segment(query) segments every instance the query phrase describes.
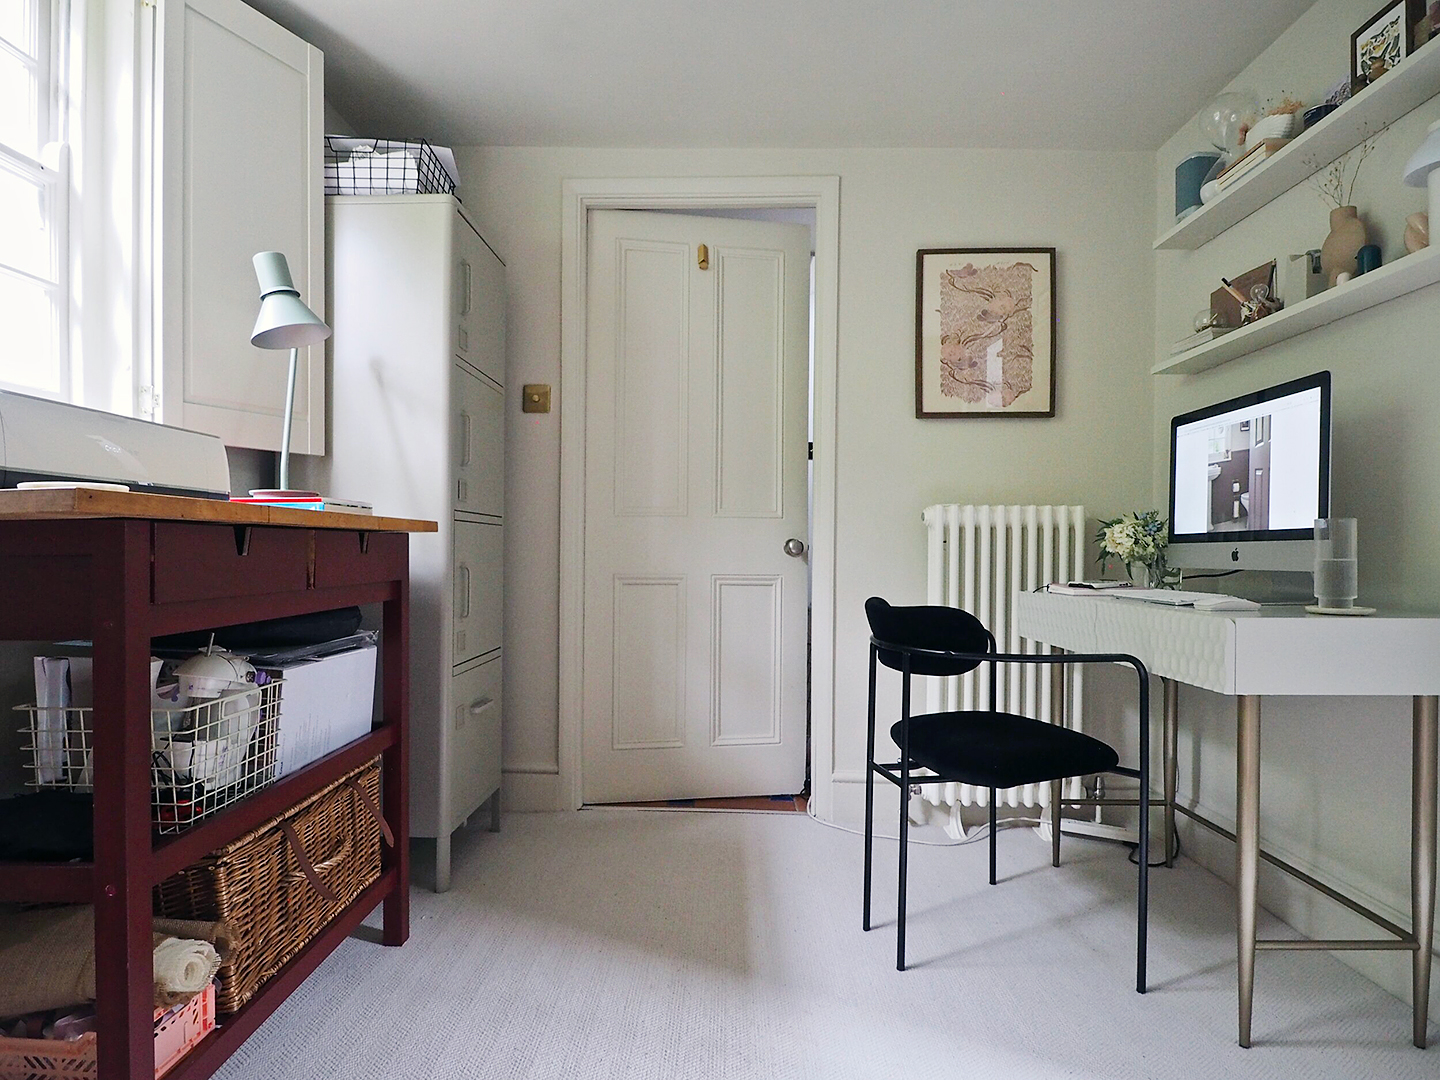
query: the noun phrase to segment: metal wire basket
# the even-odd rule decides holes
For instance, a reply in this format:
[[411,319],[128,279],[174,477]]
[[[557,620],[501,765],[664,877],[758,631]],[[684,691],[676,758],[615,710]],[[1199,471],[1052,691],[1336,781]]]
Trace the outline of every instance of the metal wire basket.
[[455,192],[456,184],[433,147],[425,140],[411,141],[346,138],[326,135],[324,155],[325,195],[447,194]]
[[[152,824],[161,834],[178,833],[275,781],[277,772],[278,722],[282,680],[276,679],[263,685],[181,708],[152,710]],[[92,707],[42,707],[32,704],[16,708],[28,718],[21,730],[27,787],[83,792],[93,789]]]

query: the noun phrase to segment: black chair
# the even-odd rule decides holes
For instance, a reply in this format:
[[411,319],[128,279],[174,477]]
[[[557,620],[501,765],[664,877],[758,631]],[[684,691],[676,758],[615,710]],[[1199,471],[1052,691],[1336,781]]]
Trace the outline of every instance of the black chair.
[[[989,789],[989,882],[996,883],[996,790],[1025,784],[1051,782],[1056,827],[1052,831],[1052,864],[1059,867],[1061,780],[1071,777],[1109,772],[1139,779],[1139,800],[1100,800],[1101,804],[1139,805],[1137,969],[1136,992],[1146,991],[1149,791],[1149,675],[1141,661],[1131,655],[1062,653],[1000,654],[994,638],[979,620],[961,609],[935,606],[895,607],[877,596],[865,602],[871,628],[866,782],[864,930],[870,930],[875,775],[882,776],[900,788],[897,942],[897,970],[904,971],[909,788],[914,784],[959,782]],[[996,710],[995,664],[1117,663],[1131,665],[1138,676],[1140,728],[1138,770],[1119,766],[1117,752],[1105,743],[1072,729]],[[991,664],[989,709],[910,715],[911,675],[952,676],[970,672],[983,664]],[[877,662],[902,674],[902,716],[890,731],[901,752],[898,763],[879,765],[875,759],[875,717]]]

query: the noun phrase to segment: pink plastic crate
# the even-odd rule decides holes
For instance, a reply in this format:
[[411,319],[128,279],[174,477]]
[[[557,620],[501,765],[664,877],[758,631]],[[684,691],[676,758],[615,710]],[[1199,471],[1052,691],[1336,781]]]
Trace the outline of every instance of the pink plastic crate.
[[[97,1035],[91,1033],[71,1042],[16,1038],[0,1038],[0,1080],[91,1080],[97,1073],[96,1047]],[[213,984],[178,1011],[167,1016],[164,1010],[155,1010],[155,1080],[163,1076],[216,1027],[215,990]]]

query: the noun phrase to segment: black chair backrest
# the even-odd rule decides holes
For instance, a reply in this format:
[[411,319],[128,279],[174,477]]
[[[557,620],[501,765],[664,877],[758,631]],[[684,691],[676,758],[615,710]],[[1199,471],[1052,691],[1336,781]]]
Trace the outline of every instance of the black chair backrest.
[[[902,647],[976,654],[995,652],[994,638],[979,620],[969,613],[960,609],[941,606],[892,606],[881,597],[871,597],[864,604],[874,639]],[[979,666],[981,661],[954,659],[911,654],[910,670],[913,674],[950,676],[966,673]],[[903,670],[903,656],[898,652],[881,648],[877,656],[881,663],[895,670]]]

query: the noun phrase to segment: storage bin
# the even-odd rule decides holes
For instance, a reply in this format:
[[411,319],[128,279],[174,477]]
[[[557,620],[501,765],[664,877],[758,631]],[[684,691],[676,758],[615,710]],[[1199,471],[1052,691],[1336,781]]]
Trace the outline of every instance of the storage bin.
[[377,649],[373,634],[356,647],[323,655],[274,661],[264,657],[255,657],[256,667],[284,681],[285,689],[277,717],[278,743],[277,777],[283,777],[369,733],[374,719]]
[[[277,774],[277,720],[283,680],[275,678],[267,684],[181,708],[152,710],[152,825],[162,834],[178,833],[275,781]],[[42,707],[31,704],[17,708],[27,717],[22,748],[28,787],[86,792],[93,788],[92,753],[93,710],[89,707]]]
[[339,137],[327,134],[324,153],[325,195],[452,194],[457,186],[453,153],[446,147],[436,148],[424,140],[406,141]]
[[155,915],[172,918],[227,922],[231,931],[231,949],[219,969],[218,1013],[234,1013],[381,874],[381,835],[394,842],[380,815],[380,760],[378,756],[279,816],[157,885],[153,892]]
[[[0,1080],[89,1080],[97,1074],[97,1034],[89,1033],[73,1041],[62,1041],[0,1037]],[[162,1009],[155,1010],[155,1078],[161,1078],[216,1027],[216,992],[214,983],[173,1013]]]

